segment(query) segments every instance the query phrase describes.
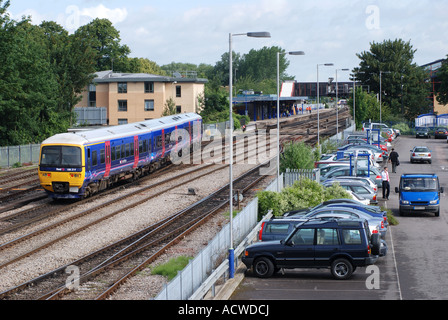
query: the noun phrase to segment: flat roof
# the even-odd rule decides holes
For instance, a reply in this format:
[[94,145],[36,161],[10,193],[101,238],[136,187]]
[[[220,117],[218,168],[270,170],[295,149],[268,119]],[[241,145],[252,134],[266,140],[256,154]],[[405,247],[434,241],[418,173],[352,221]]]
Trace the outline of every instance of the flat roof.
[[107,71],[101,71],[95,73],[96,77],[94,78],[93,82],[99,83],[122,82],[174,82],[183,83],[187,82],[198,83],[206,83],[209,81],[207,79],[199,78],[172,77],[151,74],[141,73],[124,73],[114,72],[109,70]]

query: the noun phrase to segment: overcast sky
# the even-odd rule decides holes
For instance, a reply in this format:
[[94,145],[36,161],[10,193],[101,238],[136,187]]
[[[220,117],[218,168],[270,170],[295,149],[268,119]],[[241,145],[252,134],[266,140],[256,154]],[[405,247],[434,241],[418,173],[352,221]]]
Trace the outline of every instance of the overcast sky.
[[[306,56],[289,56],[290,65],[287,72],[299,81],[317,81],[317,64],[334,63],[335,67],[319,67],[319,78],[322,82],[335,75],[335,69],[352,68],[360,64],[356,54],[369,50],[371,42],[399,39],[410,41],[416,51],[414,62],[420,65],[444,58],[448,55],[448,0],[255,0],[132,0],[126,1],[72,0],[68,1],[54,0],[11,0],[9,11],[14,20],[30,14],[33,23],[38,24],[44,20],[56,21],[71,32],[95,18],[108,18],[120,32],[122,43],[130,47],[132,57],[145,57],[161,65],[174,62],[215,64],[229,48],[229,34],[257,31],[269,31],[272,37],[268,39],[233,37],[233,51],[243,54],[262,47],[279,46],[288,51],[305,51]],[[338,72],[339,81],[348,80],[349,72]]]

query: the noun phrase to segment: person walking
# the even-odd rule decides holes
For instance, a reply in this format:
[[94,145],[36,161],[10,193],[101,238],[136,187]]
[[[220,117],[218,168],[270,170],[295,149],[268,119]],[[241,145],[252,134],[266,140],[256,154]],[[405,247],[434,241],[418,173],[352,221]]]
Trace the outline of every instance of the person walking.
[[390,190],[390,181],[389,177],[388,168],[386,167],[384,167],[384,169],[381,174],[382,178],[382,185],[383,199],[388,200],[389,200]]
[[389,162],[392,163],[392,173],[396,173],[396,168],[399,164],[399,154],[396,152],[394,148],[392,148],[392,150],[389,156]]

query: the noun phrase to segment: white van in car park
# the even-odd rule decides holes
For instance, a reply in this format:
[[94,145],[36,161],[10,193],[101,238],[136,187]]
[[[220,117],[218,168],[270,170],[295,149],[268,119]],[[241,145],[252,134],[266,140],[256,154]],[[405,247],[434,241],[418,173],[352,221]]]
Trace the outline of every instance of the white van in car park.
[[394,131],[397,137],[398,136],[400,135],[400,130],[391,128],[387,125],[382,123],[373,123],[369,122],[367,123],[363,123],[363,126],[362,131],[365,131],[369,129],[372,130],[372,129],[375,130],[381,129],[380,130],[390,129]]

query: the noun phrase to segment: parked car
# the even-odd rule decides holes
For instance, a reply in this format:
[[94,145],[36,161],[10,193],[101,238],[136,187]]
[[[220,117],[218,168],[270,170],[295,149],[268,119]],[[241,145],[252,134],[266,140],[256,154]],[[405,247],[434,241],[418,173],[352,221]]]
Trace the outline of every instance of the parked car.
[[439,127],[435,129],[434,135],[435,139],[447,139],[448,135],[448,131],[447,128],[443,127]]
[[352,218],[360,218],[365,219],[368,221],[370,229],[372,233],[379,232],[382,238],[385,238],[387,231],[387,227],[384,221],[383,214],[381,213],[378,214],[366,211],[361,208],[354,206],[355,207],[332,205],[328,205],[317,208],[313,208],[309,211],[296,213],[288,216],[288,219],[300,219],[307,218],[305,219],[316,218],[347,218],[347,214]]
[[426,212],[433,212],[437,218],[440,214],[440,194],[444,192],[443,187],[440,187],[438,176],[435,174],[405,174],[401,176],[399,187],[395,187],[395,192],[399,194],[399,212],[401,216],[405,213]]
[[352,180],[340,180],[330,179],[322,183],[323,187],[328,187],[336,184],[340,185],[343,189],[351,191],[358,195],[370,200],[370,204],[377,204],[377,193],[369,186],[365,182]]
[[369,186],[376,192],[378,191],[378,187],[376,183],[373,182],[370,178],[366,177],[350,177],[342,176],[340,177],[339,177],[331,179],[324,181],[324,183],[327,182],[334,180],[334,181],[338,181],[351,180],[364,182],[365,184]]
[[[356,174],[356,176],[367,177],[371,179],[378,187],[378,188],[382,188],[382,180],[380,170],[374,167],[366,168],[368,167],[358,167]],[[326,173],[324,176],[321,176],[320,181],[323,182],[330,179],[337,178],[343,176],[351,176],[355,174],[354,169],[351,170],[349,166],[345,168],[335,168]]]
[[428,128],[424,127],[419,127],[421,128],[416,128],[416,138],[423,138],[430,139],[430,133]]
[[370,204],[370,200],[366,199],[363,197],[354,193],[354,192],[347,190],[345,191],[350,194],[353,199],[360,203],[365,205],[369,205]]
[[353,144],[344,146],[339,148],[340,151],[351,152],[352,152],[352,150],[363,148],[367,148],[371,150],[375,153],[381,153],[381,158],[379,155],[375,155],[375,158],[377,162],[382,162],[388,158],[388,150],[386,146],[381,144],[380,146],[379,146],[375,144],[369,144],[365,143],[367,144],[359,144],[357,145]]
[[432,159],[431,152],[428,147],[424,146],[417,146],[410,150],[410,161],[411,163],[418,162],[424,162],[426,161],[431,164],[432,163]]
[[[299,224],[310,220],[310,218],[297,216],[293,216],[290,218],[272,218],[268,220],[263,221],[260,229],[258,233],[258,237],[259,241],[267,241],[282,240],[286,238],[294,229]],[[318,219],[327,221],[331,220],[360,218],[357,214],[352,214],[348,213],[336,213],[334,214],[322,213],[312,219]],[[385,239],[380,239],[381,242],[379,256],[382,257],[387,255],[388,248]],[[372,227],[367,219],[366,220],[369,224],[370,234],[378,233],[377,227]]]
[[281,269],[310,268],[330,268],[333,277],[340,280],[350,278],[357,267],[363,267],[374,264],[379,258],[381,242],[378,234],[371,234],[366,220],[358,219],[343,219],[326,221],[313,219],[299,223],[295,228],[285,239],[265,242],[259,242],[248,246],[245,250],[242,261],[248,269],[252,269],[256,277],[268,278]]

